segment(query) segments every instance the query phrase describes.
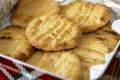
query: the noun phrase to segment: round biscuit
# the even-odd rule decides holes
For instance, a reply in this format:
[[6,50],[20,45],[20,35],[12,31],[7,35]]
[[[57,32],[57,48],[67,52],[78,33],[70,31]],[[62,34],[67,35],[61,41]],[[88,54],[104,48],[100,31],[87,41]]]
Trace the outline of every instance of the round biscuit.
[[29,43],[26,37],[25,36],[25,30],[23,28],[19,27],[11,26],[9,26],[5,28],[0,30],[0,53],[3,54],[7,55],[14,58],[21,60],[25,60],[31,56],[34,49]]
[[72,51],[63,51],[47,52],[43,52],[45,51],[41,52],[40,50],[38,51],[36,51],[33,56],[30,57],[26,62],[40,68],[42,68],[49,71],[50,72],[52,72],[61,76],[64,77],[74,80],[81,80],[81,76],[82,72],[81,67],[82,67],[79,59]]
[[36,18],[44,15],[48,15],[49,13],[49,15],[60,14],[61,12],[61,8],[59,4],[60,3],[55,2],[52,0],[19,0],[17,4],[16,3],[16,8],[13,14],[12,13],[11,21],[12,25],[19,26],[26,28],[28,26],[29,22]]
[[73,48],[78,46],[80,42],[81,38],[81,31],[77,25],[76,25],[74,21],[61,15],[55,15],[47,16],[47,15],[39,18],[37,18],[30,22],[30,23],[27,28],[25,32],[26,36],[28,39],[30,43],[30,44],[39,49],[41,49],[47,51],[52,51],[61,50]]
[[102,4],[94,4],[87,2],[72,2],[74,3],[70,3],[68,4],[63,6],[62,9],[62,15],[72,19],[76,22],[81,29],[82,33],[85,33],[93,31],[99,28],[100,27],[101,27],[106,24],[108,24],[106,23],[110,20],[111,14],[111,13],[109,9],[109,8]]

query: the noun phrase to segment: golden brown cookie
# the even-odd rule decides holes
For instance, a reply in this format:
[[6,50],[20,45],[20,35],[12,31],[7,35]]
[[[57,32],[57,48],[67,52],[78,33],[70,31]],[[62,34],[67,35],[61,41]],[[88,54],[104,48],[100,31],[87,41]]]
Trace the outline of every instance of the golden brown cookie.
[[89,63],[100,64],[104,63],[105,61],[104,57],[106,53],[107,55],[108,51],[108,47],[100,40],[96,38],[88,37],[88,38],[86,37],[82,37],[81,44],[80,42],[79,46],[73,49],[71,49],[77,56],[78,54],[78,58],[79,57],[81,61],[84,61]]
[[108,48],[109,52],[113,51],[118,42],[119,41],[113,38],[107,38],[105,39],[101,39],[103,42]]
[[111,16],[111,12],[110,12],[109,8],[102,4],[94,4],[87,2],[73,2],[75,3],[71,3],[66,5],[62,7],[62,15],[63,15],[74,20],[78,25],[81,29],[83,33],[90,32],[95,30],[99,28],[100,27],[101,27],[109,22]]
[[56,2],[55,2],[52,0],[19,0],[18,4],[16,5],[16,9],[12,16],[11,21],[12,25],[19,26],[26,28],[30,21],[34,20],[33,19],[41,16],[50,14],[51,15],[56,14],[60,14],[61,10],[60,5]]
[[77,47],[71,50],[79,57],[80,61],[81,59],[81,63],[82,67],[81,65],[82,71],[82,80],[89,80],[90,78],[90,67],[97,64],[104,64],[105,62],[105,57],[104,59],[106,53],[107,55],[108,52],[108,47],[100,40],[94,37],[83,37],[79,46],[80,47]]
[[111,29],[111,23],[106,24],[108,25],[103,26],[100,28],[92,32],[83,34],[83,37],[88,38],[96,38],[100,40],[108,47],[108,51],[110,52],[113,51],[113,50],[117,44],[120,38],[120,35],[119,35]]
[[32,21],[31,21],[26,30],[26,36],[31,44],[32,45],[37,48],[40,49],[47,51],[51,51],[62,50],[66,49],[73,48],[79,45],[81,37],[81,31],[75,23],[74,21],[61,15],[52,15],[50,16],[45,16],[38,18],[37,18]]
[[96,32],[103,31],[110,32],[114,32],[112,33],[116,32],[112,30],[111,25],[112,25],[111,22],[108,22],[107,24],[103,26],[96,30]]
[[100,40],[96,38],[90,37],[83,37],[79,47],[82,47],[86,48],[97,51],[98,52],[105,54],[108,53],[108,47]]
[[0,53],[2,53],[11,57],[22,60],[25,60],[31,56],[33,51],[33,47],[29,44],[28,40],[25,38],[25,33],[24,35],[25,31],[23,28],[19,27],[11,26],[9,26],[1,30],[0,31]]
[[105,61],[104,56],[102,53],[99,53],[93,50],[92,50],[85,48],[78,48],[80,49],[76,49],[75,48],[74,53],[78,55],[78,56],[81,61],[82,77],[82,79],[80,80],[89,80],[90,78],[90,71],[89,71],[91,66],[98,64],[104,64]]
[[71,51],[67,51],[51,52],[44,52],[39,51],[35,52],[33,56],[29,58],[26,62],[33,65],[44,69],[57,74],[61,76],[69,78],[73,80],[81,80],[81,72],[82,74],[81,70],[81,66],[79,58],[72,52]]
[[91,49],[80,47],[73,49],[73,51],[77,56],[78,54],[78,58],[79,57],[81,61],[83,61],[96,64],[103,64],[105,61],[104,57],[105,55],[101,53]]
[[113,38],[117,40],[118,40],[120,36],[118,35],[116,35],[116,33],[107,32],[103,31],[96,31],[98,32],[87,33],[89,34],[84,34],[83,37],[90,37],[103,38],[103,39],[106,38]]

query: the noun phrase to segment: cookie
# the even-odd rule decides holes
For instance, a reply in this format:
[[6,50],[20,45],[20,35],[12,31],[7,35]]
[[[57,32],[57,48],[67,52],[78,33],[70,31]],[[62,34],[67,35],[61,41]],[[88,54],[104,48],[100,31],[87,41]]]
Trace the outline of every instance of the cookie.
[[50,52],[44,52],[38,51],[36,52],[35,52],[33,56],[29,58],[26,62],[35,66],[49,71],[64,77],[74,80],[80,80],[81,78],[81,72],[82,74],[81,70],[81,66],[79,58],[72,52],[70,51],[66,51]]
[[74,3],[70,3],[68,4],[63,6],[62,9],[62,15],[72,19],[76,22],[81,29],[83,33],[85,33],[93,31],[99,28],[108,23],[111,17],[111,12],[109,8],[102,4],[94,4],[87,2],[72,2]]
[[117,44],[118,42],[118,40],[113,38],[99,38],[101,41],[102,39],[102,41],[108,48],[108,52],[112,52]]
[[19,26],[26,28],[30,21],[31,21],[35,18],[45,15],[47,15],[60,14],[61,10],[61,8],[59,4],[58,3],[51,0],[19,0],[18,4],[16,5],[16,9],[11,18],[11,21],[12,25]]
[[23,28],[19,27],[11,26],[9,26],[5,28],[0,30],[0,53],[3,54],[7,55],[14,58],[21,60],[25,60],[31,56],[34,49],[29,43],[27,39],[26,38],[24,32],[25,34],[25,30]]
[[83,34],[83,37],[88,38],[96,38],[102,41],[108,48],[108,53],[112,51],[113,51],[113,50],[117,44],[120,38],[120,35],[115,32],[111,29],[111,23],[108,23],[108,24],[92,32]]
[[81,31],[74,21],[61,15],[52,15],[50,16],[45,16],[37,18],[30,22],[30,23],[27,28],[25,32],[26,34],[26,36],[31,44],[32,45],[37,48],[40,49],[47,51],[54,51],[68,49],[73,48],[79,45],[79,44],[81,40]]
[[96,38],[88,37],[82,37],[81,44],[80,42],[79,46],[73,49],[71,49],[77,56],[78,54],[78,58],[79,57],[81,61],[84,61],[89,63],[100,64],[104,63],[105,61],[104,57],[106,53],[107,55],[108,51],[108,47],[100,40]]
[[108,47],[100,40],[96,38],[89,37],[87,38],[88,37],[83,37],[79,47],[83,47],[86,48],[97,51],[98,52],[105,54],[108,53]]
[[89,80],[90,78],[90,67],[94,65],[100,64],[104,64],[105,62],[105,58],[104,57],[105,55],[104,54],[99,52],[95,50],[89,49],[91,48],[83,47],[78,47],[74,49],[71,50],[79,57],[79,58],[81,62],[82,75],[82,79],[80,80]]
[[101,53],[94,50],[82,47],[78,47],[78,48],[73,49],[73,51],[77,56],[78,54],[78,58],[79,57],[81,61],[83,61],[96,64],[103,64],[105,61],[104,57],[105,55]]
[[111,22],[108,22],[107,24],[103,26],[96,30],[97,32],[101,31],[112,32],[114,33],[115,31],[112,30],[111,25],[112,25]]
[[71,50],[79,57],[80,61],[81,59],[81,63],[82,67],[81,65],[82,71],[82,80],[89,80],[90,78],[90,67],[96,65],[100,64],[104,64],[105,62],[105,58],[104,57],[106,56],[104,55],[108,53],[108,47],[100,40],[94,37],[82,37],[81,43],[80,43],[79,47],[77,47]]

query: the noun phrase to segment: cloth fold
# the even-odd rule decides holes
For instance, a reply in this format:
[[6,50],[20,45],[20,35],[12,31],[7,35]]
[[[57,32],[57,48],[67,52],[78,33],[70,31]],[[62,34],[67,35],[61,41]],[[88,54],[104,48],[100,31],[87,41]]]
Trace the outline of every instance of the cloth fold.
[[18,1],[19,0],[0,0],[0,29],[10,24],[9,19],[10,19],[10,15],[12,14],[10,14],[11,12],[11,11],[15,5]]

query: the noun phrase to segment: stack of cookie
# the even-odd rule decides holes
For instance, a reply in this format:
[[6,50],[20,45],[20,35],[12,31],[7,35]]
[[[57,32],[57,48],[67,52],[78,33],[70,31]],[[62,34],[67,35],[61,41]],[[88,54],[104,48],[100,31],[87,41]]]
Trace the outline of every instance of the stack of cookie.
[[120,35],[115,32],[111,29],[111,23],[109,22],[104,26],[103,26],[100,28],[92,32],[83,34],[83,37],[93,37],[98,39],[102,41],[108,48],[109,52],[113,51],[113,50],[115,47],[117,43],[120,38]]
[[[16,5],[16,9],[11,18],[11,23],[12,25],[7,27],[4,29],[0,30],[0,53],[2,53],[9,56],[26,62],[37,67],[44,69],[64,77],[69,78],[75,80],[89,80],[89,74],[90,76],[89,68],[94,65],[99,64],[104,64],[105,62],[104,56],[111,51],[112,51],[120,38],[120,36],[110,29],[111,24],[109,22],[111,15],[109,8],[102,4],[94,4],[86,2],[75,2],[62,6],[55,2],[51,0],[19,0],[18,4]],[[109,42],[109,44],[106,43]]]
[[80,47],[78,47],[74,49],[73,48],[73,52],[77,55],[78,55],[78,56],[81,61],[81,65],[83,66],[81,66],[83,71],[82,74],[82,80],[89,80],[90,73],[89,68],[94,65],[100,64],[104,64],[105,62],[105,57],[104,59],[105,54],[109,53],[108,52],[108,48],[103,42],[96,38],[88,37],[84,37],[86,38],[82,38],[82,40],[79,46]]
[[[55,73],[64,77],[70,78],[74,80],[79,80],[81,77],[81,67],[79,58],[71,51],[69,50],[71,49],[79,46],[81,39],[81,31],[78,27],[74,21],[61,15],[50,15],[48,16],[43,16],[35,19],[31,21],[25,31],[25,35],[27,38],[30,44],[36,48],[43,51],[42,53],[40,52],[36,54],[36,52],[35,51],[34,55],[27,60],[27,63],[29,63],[36,66],[47,70],[51,72]],[[44,56],[36,57],[39,55],[43,55]],[[33,62],[34,60],[35,59],[35,62]],[[35,56],[36,58],[34,58]],[[69,51],[66,51],[67,50]],[[37,59],[39,60],[36,60]]]
[[[81,43],[80,48],[79,48],[74,51],[79,51],[79,53],[77,52],[76,52],[78,56],[79,54],[80,58],[82,61],[81,61],[82,66],[83,64],[82,68],[84,68],[81,70],[84,70],[82,77],[82,80],[88,80],[90,79],[89,76],[90,73],[89,68],[94,65],[104,63],[103,61],[106,53],[110,53],[112,50],[113,52],[113,50],[120,39],[120,35],[119,35],[112,30],[111,28],[111,24],[109,21],[107,24],[96,30],[95,31],[83,34],[83,35],[82,37],[88,40],[90,43],[84,41],[87,41],[85,40]],[[81,58],[83,55],[83,53],[85,53],[86,51],[86,54],[89,53],[91,53],[88,55],[91,55],[92,56],[91,58],[93,58],[93,57],[94,56],[94,58],[95,59],[92,59],[92,61],[88,59],[91,57],[89,56],[89,58],[85,58],[83,57],[83,61],[82,58]],[[86,46],[87,44],[87,48],[89,48],[89,49],[97,51],[97,52],[88,51],[88,50],[85,51],[80,54],[82,50],[81,51],[81,46],[82,48],[85,47],[86,48],[85,44]],[[98,55],[99,53],[99,57],[98,58],[95,54],[98,53],[96,54]],[[93,55],[92,55],[93,53],[94,55]],[[99,63],[98,61],[99,59]],[[84,43],[84,46],[83,45]],[[89,43],[89,46],[88,45]]]

